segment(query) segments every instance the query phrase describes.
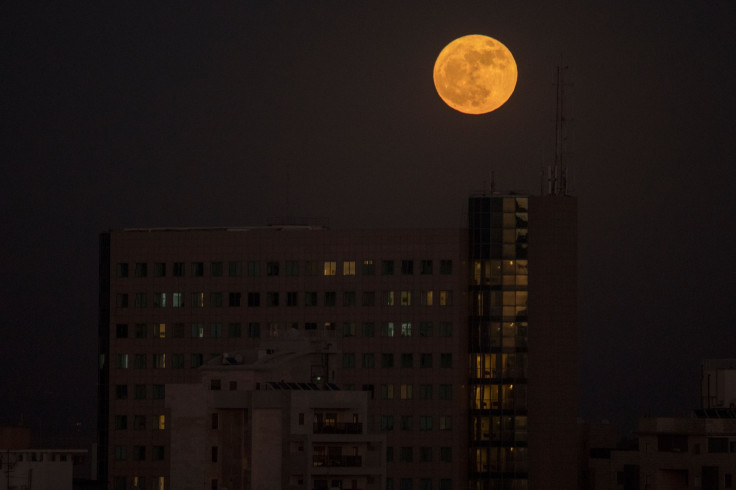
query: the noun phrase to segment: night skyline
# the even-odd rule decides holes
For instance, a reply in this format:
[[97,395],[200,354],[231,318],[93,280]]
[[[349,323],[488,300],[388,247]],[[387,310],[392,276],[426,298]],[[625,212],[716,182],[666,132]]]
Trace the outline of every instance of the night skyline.
[[[187,4],[140,6],[11,5],[4,14],[3,139],[6,172],[3,182],[3,287],[0,361],[3,372],[1,421],[62,428],[83,420],[90,432],[94,426],[97,353],[97,234],[123,227],[260,225],[282,215],[323,218],[334,228],[466,226],[464,208],[468,194],[483,188],[492,170],[498,189],[539,192],[539,170],[554,158],[554,68],[561,62],[569,66],[570,192],[579,198],[580,258],[581,416],[632,425],[635,416],[679,414],[695,407],[700,359],[733,356],[735,242],[734,147],[734,9],[732,3],[589,6],[579,1],[527,6],[480,2],[445,5],[439,2],[303,3],[274,2],[222,7]],[[450,109],[436,96],[431,69],[438,53],[451,40],[470,33],[489,34],[510,48],[520,69],[516,91],[501,109],[483,116],[466,116]]]

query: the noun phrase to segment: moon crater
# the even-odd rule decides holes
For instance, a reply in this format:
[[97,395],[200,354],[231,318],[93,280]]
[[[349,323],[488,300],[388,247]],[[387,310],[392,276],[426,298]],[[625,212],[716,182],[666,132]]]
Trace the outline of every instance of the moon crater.
[[452,41],[440,52],[434,67],[434,83],[440,97],[451,107],[461,112],[471,114],[481,114],[493,111],[505,103],[513,92],[517,79],[517,69],[515,61],[509,50],[500,42],[487,36],[477,35],[468,35]]

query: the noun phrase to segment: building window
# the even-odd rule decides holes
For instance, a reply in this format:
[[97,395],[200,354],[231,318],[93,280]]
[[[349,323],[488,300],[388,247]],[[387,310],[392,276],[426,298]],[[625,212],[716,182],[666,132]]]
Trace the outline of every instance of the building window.
[[156,461],[160,461],[164,460],[164,446],[152,446],[152,460]]
[[400,336],[403,337],[411,337],[412,335],[412,326],[411,322],[402,322]]
[[153,367],[156,368],[161,369],[165,368],[166,362],[166,358],[165,354],[153,354]]
[[239,307],[241,304],[241,293],[239,292],[231,292],[229,293],[229,297],[228,306],[231,307]]
[[162,323],[158,323],[160,324],[154,324],[154,338],[166,338],[166,324]]
[[420,367],[423,368],[431,368],[433,363],[432,360],[432,353],[424,353],[420,354]]
[[382,415],[380,421],[380,427],[382,431],[384,431],[393,430],[394,426],[394,419],[392,415]]
[[116,399],[127,399],[128,395],[128,386],[126,385],[116,385]]
[[385,306],[394,306],[395,302],[395,296],[393,291],[383,291],[382,304]]
[[304,274],[308,276],[313,276],[318,275],[319,271],[318,264],[318,262],[314,260],[308,260],[304,262]]
[[343,275],[346,276],[354,276],[356,273],[355,268],[356,270],[356,265],[355,261],[344,261],[343,264]]
[[247,264],[247,275],[250,277],[255,277],[260,276],[260,262],[256,261],[248,261]]
[[356,335],[356,327],[355,323],[351,322],[344,322],[343,325],[343,337],[352,337]]
[[136,324],[135,327],[135,332],[134,334],[136,339],[143,339],[147,338],[147,325],[145,324]]
[[354,368],[355,366],[355,354],[353,353],[344,353],[343,356],[343,368]]
[[295,260],[287,260],[285,263],[285,272],[286,276],[298,276],[299,274],[299,261]]
[[127,278],[129,275],[129,267],[128,263],[118,263],[116,266],[116,276],[119,278]]
[[450,416],[440,416],[439,419],[439,430],[451,430],[452,428],[452,417]]
[[446,290],[442,290],[440,291],[439,292],[439,305],[442,306],[452,306],[453,302],[453,300],[452,291]]
[[346,291],[344,292],[343,293],[343,306],[348,307],[350,307],[355,306],[356,300],[356,292],[354,291]]
[[332,291],[326,291],[324,295],[324,306],[331,307],[335,306],[336,304],[336,292]]
[[203,354],[201,353],[193,353],[190,358],[191,362],[190,364],[192,369],[196,368],[199,368],[203,363]]
[[211,262],[210,265],[210,275],[213,277],[219,277],[223,276],[223,262],[219,261],[215,262]]
[[317,292],[306,291],[304,295],[305,306],[317,306]]
[[421,322],[420,325],[419,331],[419,335],[422,337],[431,337],[432,335],[432,323],[430,322]]
[[367,323],[363,323],[363,336],[366,337],[374,337],[375,335],[375,324],[372,322],[365,322]]
[[279,266],[280,266],[279,262],[275,261],[268,261],[266,265],[267,265],[267,276],[278,276],[279,274]]
[[381,336],[386,337],[393,337],[394,335],[394,323],[392,322],[383,322],[381,328]]
[[176,277],[184,277],[185,275],[185,264],[182,262],[174,262],[173,265],[173,276]]
[[165,430],[165,416],[164,414],[160,414],[155,417],[156,425],[158,430]]
[[400,389],[400,396],[402,400],[408,400],[413,399],[413,385],[411,384],[401,384]]
[[369,276],[371,276],[375,274],[375,265],[373,260],[367,259],[369,260],[363,260],[361,270],[362,275]]
[[411,291],[404,290],[400,292],[400,305],[403,306],[411,306],[412,304],[412,295]]
[[115,418],[115,429],[118,430],[127,430],[127,416],[125,415],[116,415]]
[[425,275],[429,275],[433,274],[433,264],[432,260],[421,260],[420,265],[420,274]]
[[221,390],[221,380],[219,379],[211,379],[210,382],[210,390],[214,391],[218,391]]
[[135,268],[135,277],[146,277],[147,275],[147,263],[136,263]]
[[325,261],[323,270],[325,276],[332,276],[336,275],[336,262],[334,261]]
[[420,447],[420,461],[423,462],[431,462],[432,460],[432,447],[428,447],[424,446],[426,447]]
[[362,306],[368,306],[370,307],[375,306],[375,291],[364,291],[362,294]]
[[433,397],[433,385],[431,384],[420,384],[419,387],[419,398],[423,400],[431,400]]
[[424,415],[425,416],[420,416],[420,430],[424,431],[428,431],[432,430],[432,416]]
[[[146,459],[146,447],[144,446],[134,446],[133,449],[133,459],[137,461],[145,461]],[[137,486],[140,487],[140,484]]]
[[433,306],[433,291],[431,290],[427,290],[425,291],[421,291],[420,294],[420,304],[423,306]]
[[198,323],[194,323],[191,327],[191,338],[204,338],[204,324]]
[[406,260],[406,259],[401,261],[401,271],[402,275],[412,275],[413,273],[413,264],[414,266],[413,260]]
[[241,268],[241,263],[238,261],[229,261],[228,264],[228,276],[231,277],[240,277],[242,273]]
[[375,363],[374,354],[372,353],[364,353],[362,357],[362,367],[365,368],[371,368],[375,367]]
[[260,338],[260,323],[255,322],[251,322],[248,326],[248,337],[251,338]]
[[260,305],[260,293],[256,292],[249,292],[248,295],[248,307],[259,307]]
[[279,293],[277,292],[267,292],[266,295],[266,306],[269,307],[277,307],[279,304]]
[[193,292],[191,298],[192,296],[192,306],[195,308],[201,308],[205,306],[205,293],[203,292]]
[[160,292],[156,293],[154,293],[153,300],[153,304],[154,308],[165,308],[166,306],[166,293]]
[[204,263],[202,262],[192,262],[191,265],[191,275],[194,277],[202,277],[204,274]]
[[413,366],[413,354],[411,353],[402,353],[401,356],[401,367],[404,368],[412,368]]
[[394,398],[394,388],[393,384],[382,384],[381,387],[381,399],[386,399],[390,400]]
[[210,326],[210,337],[213,338],[221,338],[222,336],[222,324],[220,323],[212,323]]
[[451,368],[452,366],[452,354],[450,353],[441,353],[440,356],[440,367],[443,368]]
[[146,359],[146,355],[144,354],[135,354],[134,359],[134,368],[137,369],[145,369],[147,366]]
[[185,366],[184,354],[173,354],[172,357],[172,361],[171,363],[172,369],[183,369]]
[[286,293],[287,306],[292,307],[298,306],[298,292],[294,291],[291,291]]
[[408,415],[405,415],[400,417],[400,429],[403,430],[412,430],[413,426],[413,421],[412,416]]
[[229,323],[228,328],[228,337],[231,338],[240,338],[242,334],[242,328],[240,323]]
[[212,292],[210,295],[210,305],[213,307],[222,307],[223,305],[223,293],[221,292]]
[[382,261],[382,265],[381,272],[382,270],[382,275],[393,275],[394,273],[394,261],[392,260],[384,260]]
[[[402,462],[412,462],[413,460],[413,448],[411,447],[400,447],[400,455],[399,460]],[[403,483],[403,478],[402,481]]]
[[135,399],[140,400],[142,400],[147,398],[147,392],[146,385],[144,384],[136,384],[134,389],[134,393]]
[[393,462],[394,458],[394,453],[393,448],[392,446],[388,446],[387,448],[386,446],[386,461],[389,462]]
[[122,293],[120,293],[116,295],[116,306],[119,308],[128,308],[128,294]]
[[708,453],[727,453],[729,449],[728,438],[724,437],[708,437],[707,441],[708,447]]
[[212,446],[211,451],[211,461],[213,462],[217,462],[218,460],[218,447],[216,446]]
[[381,356],[381,367],[384,368],[392,368],[394,365],[394,354],[392,353],[382,353]]
[[117,354],[115,357],[115,367],[119,369],[127,369],[128,367],[128,354]]
[[450,322],[441,322],[439,326],[439,333],[441,337],[452,337],[452,323]]
[[443,400],[451,400],[452,398],[452,385],[450,384],[440,384],[439,387],[439,398]]
[[136,430],[145,430],[146,426],[146,417],[143,415],[134,415],[133,418],[133,429]]
[[440,461],[445,462],[452,462],[452,448],[450,447],[441,447],[440,450]]
[[147,306],[147,294],[143,292],[138,292],[140,293],[136,293],[134,299],[134,303],[135,307],[140,308],[146,308]]
[[163,384],[153,384],[152,387],[152,398],[155,399],[164,399],[165,397],[165,385]]
[[440,274],[452,274],[452,260],[440,260]]
[[117,324],[116,327],[116,338],[128,338],[128,325],[126,324]]
[[126,447],[124,446],[115,446],[114,451],[114,459],[118,461],[123,461],[127,459],[126,451]]

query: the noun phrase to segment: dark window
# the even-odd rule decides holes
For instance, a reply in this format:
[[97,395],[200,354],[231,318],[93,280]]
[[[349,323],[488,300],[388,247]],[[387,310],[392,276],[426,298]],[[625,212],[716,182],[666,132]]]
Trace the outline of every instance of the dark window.
[[223,274],[223,262],[211,262],[210,267],[210,272],[211,276],[216,277],[221,277]]
[[272,261],[268,261],[270,262],[267,262],[267,275],[270,276],[278,276],[279,274],[279,262]]
[[325,293],[324,306],[335,306],[336,302],[336,292],[332,291],[328,291],[326,292]]
[[146,277],[147,275],[147,263],[136,263],[135,268],[135,276],[138,277]]
[[154,266],[154,276],[157,277],[165,277],[166,275],[166,263],[155,263]]
[[295,291],[291,292],[287,292],[287,306],[298,306],[298,293]]
[[433,264],[432,260],[422,260],[420,266],[420,273],[423,275],[431,275],[433,272]]
[[230,323],[228,326],[228,337],[231,338],[240,338],[242,334],[242,330],[241,325],[240,323]]
[[129,273],[129,267],[127,263],[118,263],[116,269],[116,273],[117,277],[123,278],[128,277]]
[[412,275],[413,273],[413,261],[411,260],[402,260],[401,263],[401,273],[404,275]]
[[722,437],[708,437],[708,453],[727,453],[729,449],[728,438]]
[[260,293],[256,292],[249,292],[248,295],[248,306],[251,307],[256,307],[260,306]]
[[182,262],[174,262],[173,265],[173,276],[177,277],[181,277],[185,276],[185,264]]
[[382,274],[385,275],[393,275],[394,273],[394,264],[393,260],[383,260],[382,263]]
[[660,434],[658,437],[658,450],[666,452],[688,452],[688,441],[687,435],[671,434]]
[[229,303],[228,303],[230,307],[239,307],[241,304],[241,293],[237,292],[230,292],[229,295]]
[[202,262],[193,262],[191,265],[191,275],[194,277],[200,277],[204,275],[204,263]]
[[116,398],[119,399],[127,399],[128,395],[128,386],[126,385],[116,385]]
[[452,260],[440,260],[440,274],[452,274]]
[[213,446],[211,449],[211,461],[213,462],[217,462],[218,460],[218,448],[217,446]]
[[237,277],[241,276],[241,266],[240,262],[234,261],[229,261],[228,264],[228,275],[231,277]]
[[116,327],[116,338],[127,338],[128,336],[128,325],[126,324],[117,324]]

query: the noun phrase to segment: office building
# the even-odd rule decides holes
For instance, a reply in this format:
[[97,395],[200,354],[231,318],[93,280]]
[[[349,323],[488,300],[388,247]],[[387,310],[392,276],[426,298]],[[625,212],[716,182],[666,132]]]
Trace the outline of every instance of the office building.
[[[330,356],[304,374],[311,382],[324,381],[346,392],[359,391],[367,395],[366,433],[385,435],[385,487],[392,489],[476,489],[576,488],[577,355],[575,198],[565,196],[491,195],[470,198],[468,228],[335,230],[314,226],[281,226],[193,229],[128,229],[101,234],[100,289],[100,473],[113,489],[128,488],[133,483],[149,489],[173,488],[172,415],[168,386],[200,383],[208,362],[227,353],[262,349],[268,341],[295,333],[330,344]],[[309,488],[307,478],[297,488]]]

